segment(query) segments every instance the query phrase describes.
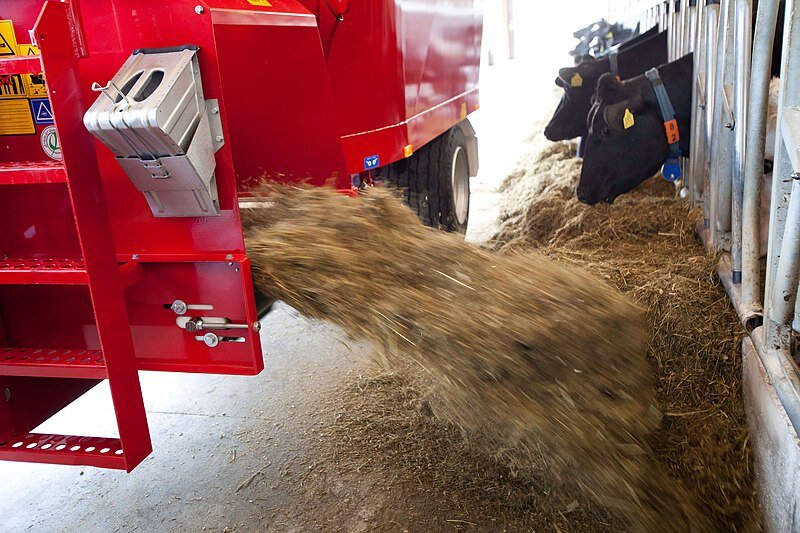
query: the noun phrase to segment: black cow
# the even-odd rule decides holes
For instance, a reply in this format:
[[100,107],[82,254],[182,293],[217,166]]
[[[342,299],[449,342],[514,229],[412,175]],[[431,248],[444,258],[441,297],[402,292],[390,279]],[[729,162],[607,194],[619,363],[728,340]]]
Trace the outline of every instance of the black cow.
[[[559,71],[559,76],[555,83],[564,89],[564,94],[551,120],[544,131],[546,138],[552,141],[557,141],[585,137],[588,132],[587,117],[592,105],[592,99],[600,77],[611,70],[609,58],[585,61],[574,67],[564,68]],[[648,69],[666,62],[668,51],[667,32],[650,34],[646,33],[632,40],[627,46],[622,46],[618,55],[619,78],[625,79],[641,74]]]
[[[597,87],[596,100],[589,114],[589,130],[581,175],[576,195],[580,201],[590,205],[602,202],[612,203],[619,196],[633,189],[645,180],[656,174],[668,158],[669,151],[664,122],[651,82],[643,75],[621,82],[606,73],[600,79]],[[693,70],[693,55],[689,54],[678,60],[659,67],[659,73],[674,108],[680,137],[680,148],[683,156],[689,156]]]

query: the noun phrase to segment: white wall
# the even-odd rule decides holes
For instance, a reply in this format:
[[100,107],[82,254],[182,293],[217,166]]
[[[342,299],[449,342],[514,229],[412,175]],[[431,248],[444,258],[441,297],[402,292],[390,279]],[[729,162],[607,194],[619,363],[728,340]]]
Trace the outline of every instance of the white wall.
[[[511,5],[513,13],[513,28],[516,60],[539,62],[546,56],[562,66],[569,64],[571,58],[566,54],[578,42],[571,36],[574,31],[607,16],[608,7],[606,2],[597,0],[563,0],[553,3],[534,0],[507,0]],[[508,59],[508,48],[505,30],[504,10],[503,5],[506,0],[484,0],[484,56],[492,51],[496,64]]]

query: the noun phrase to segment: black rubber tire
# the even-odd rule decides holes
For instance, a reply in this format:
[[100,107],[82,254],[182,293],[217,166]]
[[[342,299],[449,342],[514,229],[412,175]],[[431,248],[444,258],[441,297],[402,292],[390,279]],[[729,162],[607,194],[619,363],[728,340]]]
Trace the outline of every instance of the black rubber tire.
[[[402,191],[405,201],[425,225],[451,232],[465,233],[468,225],[468,208],[466,219],[460,224],[457,218],[452,180],[453,160],[459,146],[467,154],[466,140],[458,127],[455,127],[424,146],[410,157],[387,166],[385,177],[388,184]],[[469,185],[467,191],[467,203],[469,203]]]

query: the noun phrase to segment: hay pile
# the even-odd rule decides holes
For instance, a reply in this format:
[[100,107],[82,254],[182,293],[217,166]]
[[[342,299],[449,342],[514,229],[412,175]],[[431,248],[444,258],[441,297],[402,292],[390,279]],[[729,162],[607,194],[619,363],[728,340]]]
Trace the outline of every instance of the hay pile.
[[639,310],[605,283],[577,268],[562,266],[539,254],[501,256],[469,247],[459,238],[423,227],[401,201],[379,189],[360,199],[347,199],[328,189],[273,189],[273,208],[251,213],[247,225],[247,246],[257,288],[286,302],[308,317],[335,322],[355,337],[369,339],[387,348],[386,354],[399,365],[412,360],[424,368],[437,388],[443,415],[469,433],[481,435],[507,463],[523,469],[527,464],[540,463],[543,449],[556,477],[575,482],[598,503],[623,511],[640,530],[687,530],[689,523],[704,523],[689,497],[654,465],[645,439],[660,422],[653,404],[650,370],[643,356],[645,345]]
[[[490,245],[505,250],[537,249],[555,260],[584,268],[608,281],[643,305],[649,333],[648,356],[654,370],[656,397],[665,419],[649,440],[658,461],[702,502],[717,530],[737,531],[759,530],[761,522],[741,390],[741,362],[737,352],[743,330],[715,274],[716,259],[706,255],[695,234],[695,224],[701,213],[689,213],[685,202],[675,198],[672,186],[660,179],[651,179],[633,193],[619,198],[614,205],[584,206],[575,200],[573,192],[579,173],[578,169],[566,176],[524,172],[506,186],[516,199],[531,190],[531,200],[522,204],[514,199],[507,202],[502,224]],[[539,158],[545,165],[554,155],[545,153]]]

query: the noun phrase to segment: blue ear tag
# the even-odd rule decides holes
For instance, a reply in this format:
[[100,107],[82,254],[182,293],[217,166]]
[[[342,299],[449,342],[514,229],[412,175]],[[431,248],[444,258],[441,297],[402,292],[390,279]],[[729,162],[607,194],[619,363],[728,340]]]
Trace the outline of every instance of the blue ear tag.
[[681,179],[682,174],[680,164],[678,158],[669,158],[663,166],[662,169],[662,174],[665,180],[672,182],[675,182]]

